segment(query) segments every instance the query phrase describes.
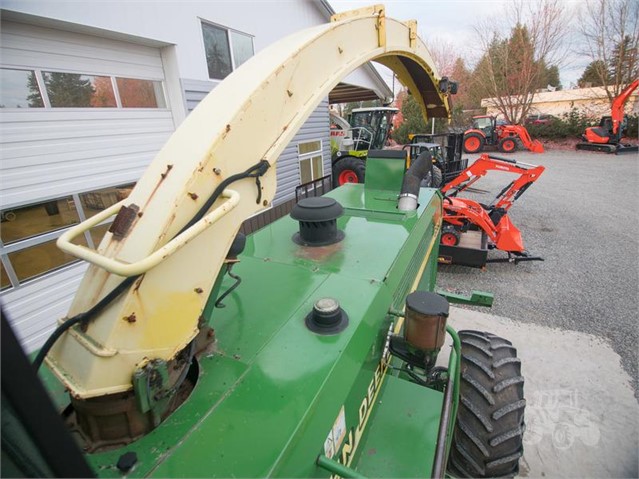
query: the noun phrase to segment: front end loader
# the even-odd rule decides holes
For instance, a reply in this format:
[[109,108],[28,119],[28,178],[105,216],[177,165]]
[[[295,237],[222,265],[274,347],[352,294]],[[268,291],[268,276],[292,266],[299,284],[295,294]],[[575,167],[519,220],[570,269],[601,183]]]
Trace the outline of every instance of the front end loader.
[[[513,224],[508,215],[509,209],[538,178],[546,168],[506,158],[482,154],[475,162],[442,188],[444,196],[444,222],[441,238],[439,262],[446,264],[459,264],[472,267],[482,268],[489,262],[511,262],[516,264],[522,261],[543,261],[542,257],[530,255],[525,249],[520,230]],[[466,190],[491,171],[512,173],[520,176],[504,187],[490,204],[486,205],[470,199],[458,197],[460,193]],[[491,248],[507,252],[507,258],[488,258],[488,252]]]
[[[405,171],[403,159],[379,152],[368,158],[366,184],[345,185],[321,197],[301,199],[289,215],[246,237],[237,234],[243,219],[273,201],[275,161],[308,115],[355,63],[376,59],[396,69],[430,113],[446,117],[449,101],[413,22],[399,22],[385,17],[383,7],[377,6],[335,16],[331,24],[288,37],[244,64],[210,93],[173,135],[125,201],[74,228],[58,242],[60,247],[91,262],[69,313],[38,353],[35,362],[55,404],[54,415],[67,429],[37,427],[52,406],[44,393],[21,400],[20,384],[6,391],[3,370],[3,467],[31,476],[100,477],[433,477],[513,477],[523,452],[524,413],[523,378],[515,347],[506,340],[482,331],[456,331],[446,322],[450,313],[447,298],[435,293],[438,251],[444,204],[440,190],[419,187],[433,162],[426,150]],[[97,251],[74,244],[73,238],[115,213],[116,219]],[[319,77],[314,66],[320,57],[333,62],[329,79]],[[63,455],[47,453],[67,441],[70,433],[83,452],[68,447]],[[7,360],[3,322],[3,365],[20,363],[19,353]],[[259,131],[247,149],[245,130]],[[269,102],[282,102],[277,110]]]

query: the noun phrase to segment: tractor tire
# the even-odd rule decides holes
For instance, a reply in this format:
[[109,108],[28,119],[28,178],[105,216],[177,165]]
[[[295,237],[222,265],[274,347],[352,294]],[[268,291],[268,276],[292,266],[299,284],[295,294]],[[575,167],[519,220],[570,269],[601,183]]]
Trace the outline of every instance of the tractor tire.
[[518,148],[517,139],[513,137],[508,137],[501,139],[498,145],[498,151],[505,153],[512,153],[516,152]]
[[452,225],[449,224],[443,227],[440,239],[440,244],[447,246],[456,246],[459,244],[461,235],[459,231]]
[[485,140],[480,134],[476,133],[469,133],[464,135],[463,142],[463,148],[464,152],[471,154],[481,152],[483,149]]
[[422,182],[420,186],[424,187],[435,188],[440,188],[442,186],[443,178],[442,170],[435,166],[432,166],[432,175],[429,171],[426,176]]
[[489,333],[474,331],[459,331],[459,336],[461,343],[461,377],[459,406],[448,466],[449,473],[455,477],[514,477],[519,471],[519,459],[523,454],[524,415],[525,403],[523,388],[524,379],[521,375],[521,367],[516,350],[509,341]]
[[341,186],[346,183],[363,183],[365,176],[365,163],[362,159],[354,157],[346,157],[337,161],[333,166],[333,183],[334,187]]

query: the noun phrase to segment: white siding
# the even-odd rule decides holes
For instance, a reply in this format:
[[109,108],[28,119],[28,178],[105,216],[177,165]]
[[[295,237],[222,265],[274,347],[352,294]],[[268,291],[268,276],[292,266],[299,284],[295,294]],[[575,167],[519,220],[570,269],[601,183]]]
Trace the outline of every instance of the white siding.
[[56,321],[66,315],[83,274],[87,267],[86,263],[76,263],[53,274],[43,277],[14,290],[4,293],[0,299],[4,311],[25,351],[29,353],[40,347],[56,326]]
[[[0,140],[2,181],[0,185],[0,197],[4,208],[112,185],[136,181],[174,129],[171,111],[166,109],[67,108],[36,108],[32,109],[0,109],[0,124],[3,132]],[[3,22],[0,40],[1,66],[13,67],[164,80],[160,49],[91,36],[11,22]]]
[[281,155],[276,166],[277,170],[277,191],[273,202],[275,206],[295,197],[295,189],[300,183],[299,158],[297,147],[299,143],[320,140],[322,141],[322,150],[324,169],[324,175],[331,174],[330,124],[328,98],[320,103],[320,104]]

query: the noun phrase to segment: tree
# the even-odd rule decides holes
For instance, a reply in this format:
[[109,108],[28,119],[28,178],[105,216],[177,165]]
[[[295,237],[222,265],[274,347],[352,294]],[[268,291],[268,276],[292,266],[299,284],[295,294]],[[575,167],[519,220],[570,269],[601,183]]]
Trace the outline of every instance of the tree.
[[607,85],[610,80],[607,65],[601,60],[594,60],[587,66],[579,79],[577,83],[580,88],[600,86]]
[[[580,16],[580,31],[582,38],[580,53],[588,56],[591,60],[591,64],[597,62],[598,67],[592,71],[592,75],[597,75],[599,84],[604,86],[608,98],[611,103],[627,85],[639,76],[639,60],[638,56],[639,40],[639,2],[635,0],[590,0],[584,3]],[[605,64],[606,69],[599,68]]]
[[30,93],[27,97],[29,107],[43,107],[44,105],[35,74],[32,70],[29,74],[27,84]]
[[402,123],[394,131],[393,129],[392,137],[395,141],[401,144],[408,143],[408,134],[413,133],[423,133],[430,130],[427,127],[423,117],[421,109],[417,101],[405,89],[397,95],[402,98],[401,105],[401,113],[403,117]]
[[[478,41],[483,53],[474,70],[475,87],[483,98],[490,98],[489,102],[511,123],[519,123],[528,115],[536,90],[549,85],[559,87],[557,65],[564,59],[565,51],[561,47],[567,33],[562,4],[559,0],[540,0],[536,2],[521,2],[512,4],[510,9],[497,19],[480,22],[475,30]],[[555,86],[549,80],[557,83]]]
[[91,83],[91,80],[79,74],[53,72],[45,74],[45,82],[50,102],[52,107],[90,107],[92,98],[95,91]]

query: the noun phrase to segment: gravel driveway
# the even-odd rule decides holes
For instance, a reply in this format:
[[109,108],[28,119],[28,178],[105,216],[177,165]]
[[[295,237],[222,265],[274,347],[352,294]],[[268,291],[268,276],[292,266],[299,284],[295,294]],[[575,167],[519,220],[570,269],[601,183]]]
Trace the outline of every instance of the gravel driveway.
[[[459,266],[439,265],[438,286],[444,290],[467,293],[474,289],[495,293],[495,302],[490,313],[523,322],[588,333],[607,340],[621,357],[623,367],[632,379],[635,397],[639,398],[637,385],[639,346],[639,158],[637,154],[616,156],[592,152],[548,151],[544,154],[518,153],[510,156],[519,161],[544,165],[546,170],[540,178],[515,204],[510,211],[510,217],[521,231],[526,249],[531,253],[543,257],[545,262],[503,263],[488,264],[485,271]],[[498,191],[510,181],[505,175],[498,174],[475,184],[482,190]],[[488,204],[494,198],[494,194],[466,194]],[[493,251],[488,257],[501,257],[503,252]]]

